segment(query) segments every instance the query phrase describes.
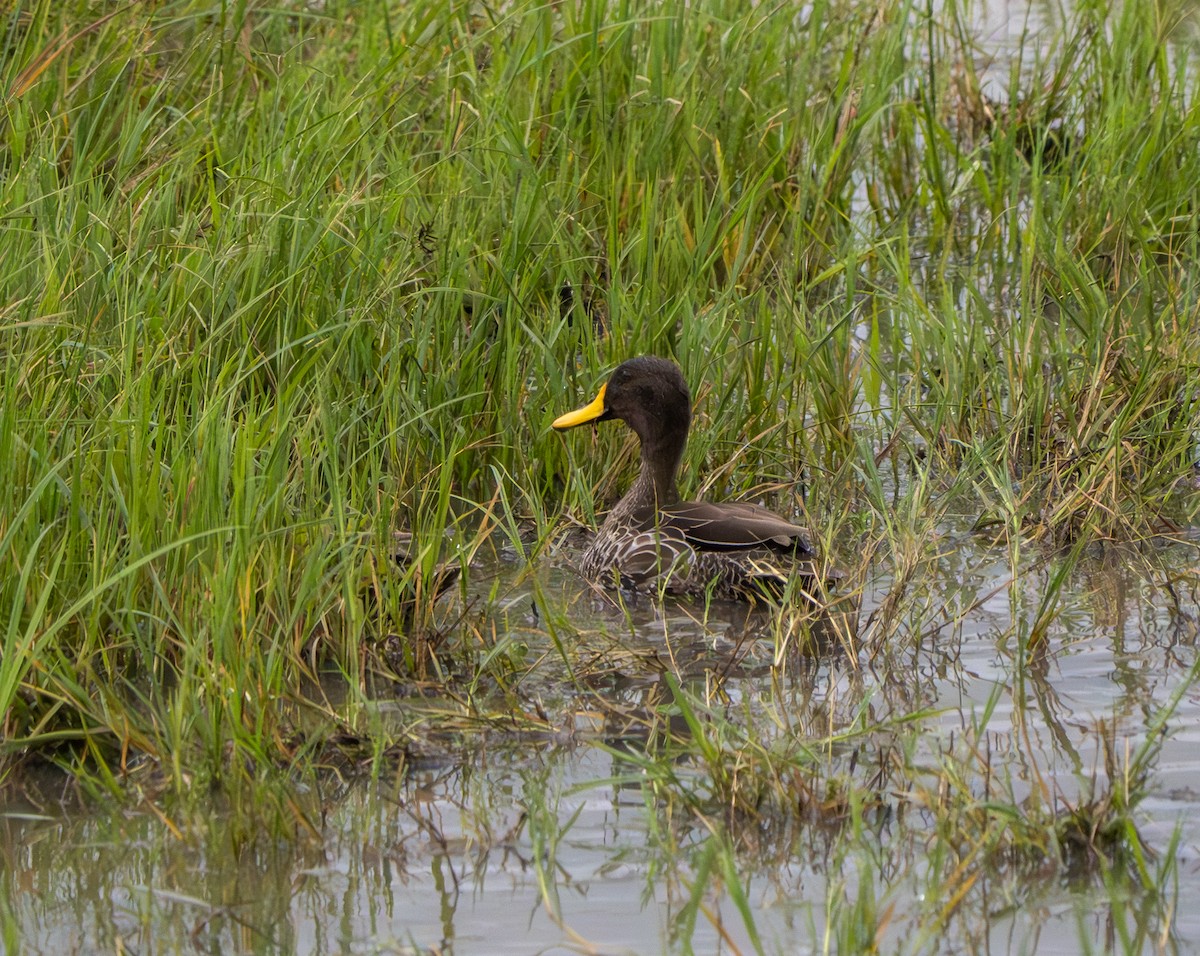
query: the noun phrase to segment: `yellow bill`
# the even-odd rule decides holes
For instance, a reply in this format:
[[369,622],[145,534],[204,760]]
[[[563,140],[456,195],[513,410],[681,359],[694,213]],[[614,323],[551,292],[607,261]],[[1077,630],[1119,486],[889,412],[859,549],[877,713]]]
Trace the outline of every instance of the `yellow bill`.
[[595,399],[588,405],[577,410],[564,414],[556,419],[552,424],[553,429],[564,430],[594,421],[602,416],[606,410],[604,401],[607,384],[602,385]]

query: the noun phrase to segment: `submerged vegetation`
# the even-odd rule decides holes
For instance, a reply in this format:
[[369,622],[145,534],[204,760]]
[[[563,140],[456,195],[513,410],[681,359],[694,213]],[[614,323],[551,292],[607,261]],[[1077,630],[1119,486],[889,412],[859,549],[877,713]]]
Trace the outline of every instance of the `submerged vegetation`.
[[[1097,881],[1155,916],[1113,929],[1109,942],[1136,951],[1170,923],[1172,856],[1149,850],[1135,823],[1157,752],[1194,669],[1172,656],[1179,691],[1146,705],[1131,753],[1120,750],[1129,728],[1098,727],[1096,768],[1074,753],[1067,793],[1014,728],[1009,755],[990,750],[991,700],[943,747],[924,738],[929,656],[999,592],[1014,610],[996,645],[1012,664],[1014,712],[1048,706],[1047,665],[1067,583],[1114,558],[1138,569],[1174,622],[1195,621],[1195,572],[1163,563],[1167,539],[1184,539],[1195,508],[1196,404],[1200,397],[1200,76],[1187,4],[1082,2],[1002,52],[980,46],[970,4],[841,0],[781,6],[732,2],[404,3],[20,0],[0,16],[0,610],[0,779],[12,788],[35,763],[54,762],[95,793],[132,794],[183,815],[214,795],[237,811],[239,835],[316,832],[320,795],[295,785],[360,773],[401,774],[412,756],[486,735],[557,742],[580,706],[604,711],[607,741],[663,817],[655,874],[683,865],[682,947],[718,885],[760,947],[738,872],[744,842],[821,843],[840,864],[894,826],[927,840],[918,948],[936,949],[941,928],[989,880],[1017,907],[1029,874]],[[590,396],[620,360],[648,352],[680,363],[696,400],[680,489],[687,497],[758,498],[808,526],[844,573],[831,608],[764,614],[734,659],[684,660],[629,639],[642,610],[619,609],[604,628],[544,594],[538,569],[565,563],[633,470],[636,449],[622,429],[563,440],[549,423]],[[896,919],[867,854],[853,858],[864,894],[829,894],[825,946],[843,953],[879,945]],[[854,676],[849,698],[820,703],[783,694],[816,657]],[[954,590],[972,571],[947,562],[968,544],[1006,568],[996,589]],[[549,886],[558,817],[531,807],[527,824]],[[532,624],[509,628],[512,577],[533,594]],[[732,674],[755,686],[760,705],[735,706],[724,692]],[[377,701],[412,696],[414,720],[384,720]],[[626,679],[649,688],[635,706],[613,689]]]

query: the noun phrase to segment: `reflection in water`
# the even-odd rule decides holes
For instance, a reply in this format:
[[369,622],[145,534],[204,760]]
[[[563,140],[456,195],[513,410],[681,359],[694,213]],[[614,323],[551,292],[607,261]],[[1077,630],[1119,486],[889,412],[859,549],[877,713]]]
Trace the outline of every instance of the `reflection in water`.
[[[675,887],[651,881],[642,794],[632,785],[595,784],[622,771],[599,750],[519,752],[471,754],[471,762],[449,770],[415,772],[396,793],[365,785],[352,787],[329,801],[320,838],[266,844],[253,838],[240,851],[228,820],[215,813],[175,836],[151,813],[18,815],[14,806],[4,820],[4,895],[27,952],[126,951],[286,951],[332,953],[354,950],[521,953],[581,938],[602,938],[607,946],[637,951],[667,946],[666,906]],[[553,883],[559,918],[553,919],[537,888],[539,878]],[[531,833],[535,825],[553,829],[553,859],[547,857],[547,833]],[[702,949],[716,944],[716,936],[700,930],[695,940]]]

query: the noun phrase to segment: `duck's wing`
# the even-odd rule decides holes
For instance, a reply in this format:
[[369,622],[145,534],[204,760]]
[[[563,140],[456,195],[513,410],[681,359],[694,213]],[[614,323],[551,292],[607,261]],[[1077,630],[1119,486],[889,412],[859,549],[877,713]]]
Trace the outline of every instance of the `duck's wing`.
[[663,530],[682,535],[687,542],[697,549],[727,551],[765,546],[805,554],[815,554],[808,530],[790,522],[759,505],[745,502],[679,502],[662,509],[658,514],[659,527]]

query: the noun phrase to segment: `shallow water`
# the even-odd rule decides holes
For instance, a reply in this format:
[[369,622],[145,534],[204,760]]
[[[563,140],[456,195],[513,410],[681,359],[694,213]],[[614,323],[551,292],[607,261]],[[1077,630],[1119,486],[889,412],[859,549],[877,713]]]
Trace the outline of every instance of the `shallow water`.
[[[1116,945],[1120,925],[1145,928],[1146,937],[1122,948],[1153,951],[1156,934],[1183,952],[1200,946],[1200,916],[1185,906],[1166,921],[1139,890],[1106,888],[1099,877],[1040,879],[988,866],[945,927],[935,929],[927,918],[931,854],[940,840],[926,814],[893,788],[884,793],[876,832],[848,842],[843,824],[799,807],[734,826],[738,874],[749,904],[749,924],[717,879],[705,883],[705,907],[688,915],[691,886],[713,842],[706,820],[654,787],[620,751],[648,746],[643,719],[664,701],[663,671],[680,673],[688,690],[765,743],[783,745],[857,727],[866,700],[872,728],[831,747],[814,773],[885,759],[894,746],[916,747],[911,766],[931,766],[970,736],[987,744],[994,779],[1011,781],[1005,801],[1018,805],[1042,783],[1061,800],[1074,801],[1093,775],[1104,781],[1098,726],[1107,721],[1118,752],[1145,739],[1156,711],[1187,680],[1196,656],[1195,546],[1186,543],[1085,556],[1048,631],[1044,662],[1017,668],[1013,623],[1035,610],[1055,565],[1034,554],[1014,590],[1006,552],[948,527],[931,575],[917,584],[959,621],[933,635],[805,659],[789,653],[775,669],[769,616],[735,607],[701,608],[644,601],[623,611],[586,589],[558,557],[539,561],[532,572],[514,559],[476,562],[467,601],[473,612],[527,649],[529,694],[551,718],[546,732],[504,732],[486,721],[412,755],[398,780],[325,785],[325,791],[297,793],[313,829],[277,843],[237,839],[235,814],[215,809],[183,825],[137,809],[62,809],[52,788],[36,788],[37,805],[10,796],[0,830],[3,900],[24,952],[161,951],[530,953],[535,952],[752,952],[754,931],[765,952],[821,952],[832,912],[855,902],[876,901],[882,945],[888,951],[1071,953]],[[1173,716],[1136,817],[1143,838],[1164,859],[1175,855],[1180,903],[1200,892],[1200,690],[1191,685]],[[380,691],[379,715],[412,723],[428,705]],[[879,607],[895,582],[883,571],[863,591],[860,623]],[[682,758],[676,766],[680,788],[706,791],[703,768]],[[571,648],[557,652],[548,623],[571,618]],[[888,718],[920,714],[916,724],[888,727]],[[444,602],[447,619],[460,613],[459,596]]]

